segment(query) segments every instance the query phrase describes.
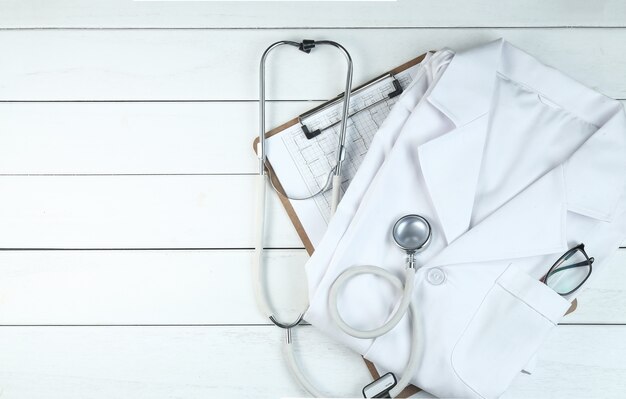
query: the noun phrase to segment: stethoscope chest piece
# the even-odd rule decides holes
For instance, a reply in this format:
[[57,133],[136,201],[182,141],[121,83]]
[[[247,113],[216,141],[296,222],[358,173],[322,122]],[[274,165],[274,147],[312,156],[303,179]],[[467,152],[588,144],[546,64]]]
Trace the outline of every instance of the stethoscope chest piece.
[[427,247],[431,240],[432,232],[430,224],[424,217],[414,214],[410,214],[404,216],[397,220],[392,229],[392,236],[396,244],[407,253],[408,257],[409,267],[414,267],[413,260],[415,253],[422,251]]

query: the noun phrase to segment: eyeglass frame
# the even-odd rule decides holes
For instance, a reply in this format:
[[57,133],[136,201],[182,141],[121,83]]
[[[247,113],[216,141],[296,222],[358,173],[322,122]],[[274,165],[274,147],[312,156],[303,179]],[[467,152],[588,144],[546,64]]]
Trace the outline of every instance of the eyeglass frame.
[[[561,293],[555,290],[559,295],[564,296],[569,295],[581,288],[581,286],[585,283],[592,273],[592,265],[595,260],[594,257],[589,257],[584,248],[584,242],[578,245],[569,249],[560,257],[557,260],[548,271],[541,280],[544,284],[548,285],[547,281],[549,277],[561,271],[577,267],[585,266],[589,265],[589,271],[584,279],[573,289],[565,293]],[[570,265],[565,266],[562,268],[558,269],[559,265],[574,255],[579,250],[587,260]]]

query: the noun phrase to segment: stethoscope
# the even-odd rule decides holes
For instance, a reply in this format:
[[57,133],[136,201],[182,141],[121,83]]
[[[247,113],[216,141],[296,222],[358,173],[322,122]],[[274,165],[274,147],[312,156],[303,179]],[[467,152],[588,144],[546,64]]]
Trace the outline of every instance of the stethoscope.
[[[360,339],[371,339],[379,337],[392,330],[410,309],[411,313],[411,348],[408,362],[401,378],[398,382],[393,374],[388,373],[364,387],[362,392],[364,397],[395,397],[408,385],[417,368],[420,353],[419,344],[419,318],[412,300],[415,272],[415,255],[427,247],[432,237],[431,227],[427,220],[420,215],[410,214],[399,218],[392,227],[392,236],[395,242],[407,254],[404,285],[398,277],[381,267],[370,265],[350,267],[338,276],[331,286],[329,292],[329,301],[330,315],[337,327],[347,334]],[[305,312],[300,313],[294,322],[282,322],[274,315],[265,292],[260,273],[263,262],[263,239],[265,220],[265,201],[268,172],[266,165],[265,137],[265,64],[268,54],[275,48],[285,45],[293,46],[308,54],[316,45],[329,45],[341,50],[347,61],[346,89],[343,100],[343,108],[336,166],[329,171],[329,178],[332,174],[332,199],[331,214],[334,214],[340,198],[341,166],[345,153],[346,129],[352,80],[352,60],[346,49],[336,42],[325,40],[320,41],[304,40],[302,42],[280,41],[269,46],[262,55],[260,66],[260,114],[258,154],[260,163],[257,185],[257,224],[252,272],[257,303],[262,313],[276,326],[285,330],[286,338],[283,344],[287,362],[292,373],[301,386],[314,397],[325,397],[306,377],[299,366],[294,354],[291,330],[301,322]],[[371,330],[359,330],[347,324],[341,316],[337,306],[337,296],[347,281],[361,274],[372,274],[386,279],[398,290],[403,292],[401,301],[392,317],[381,326]],[[299,200],[312,198],[326,191],[329,185],[330,177],[319,191],[304,197],[293,197],[276,189],[270,176],[270,184],[278,194],[293,200]]]

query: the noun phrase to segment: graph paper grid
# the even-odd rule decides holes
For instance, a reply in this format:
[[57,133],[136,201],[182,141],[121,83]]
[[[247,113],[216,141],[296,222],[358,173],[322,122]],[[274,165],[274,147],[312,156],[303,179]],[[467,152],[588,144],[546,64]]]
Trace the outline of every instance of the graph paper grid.
[[[342,195],[347,188],[368,150],[373,137],[399,97],[388,98],[389,93],[394,92],[393,79],[391,76],[366,88],[351,97],[349,114],[357,113],[348,119],[346,135],[346,152],[341,172],[342,178]],[[309,139],[305,136],[300,124],[296,124],[279,135],[309,193],[298,193],[298,195],[311,194],[320,190],[326,182],[330,171],[336,164],[340,128],[340,124],[324,130],[316,137]],[[328,126],[341,120],[342,102],[338,103],[303,120],[310,131]],[[326,223],[330,219],[331,190],[312,198]],[[394,76],[404,90],[412,80],[412,67]],[[277,178],[282,181],[279,173]],[[287,186],[285,191],[289,193]]]

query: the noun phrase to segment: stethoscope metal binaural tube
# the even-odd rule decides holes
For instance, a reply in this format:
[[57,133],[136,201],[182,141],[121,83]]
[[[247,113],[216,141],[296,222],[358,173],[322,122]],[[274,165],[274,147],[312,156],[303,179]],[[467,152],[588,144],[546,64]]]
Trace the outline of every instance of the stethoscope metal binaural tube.
[[260,63],[259,90],[260,94],[259,107],[259,174],[263,175],[267,173],[266,164],[266,158],[265,135],[266,130],[265,115],[266,92],[265,87],[265,66],[267,58],[270,52],[276,48],[285,45],[295,47],[308,54],[313,48],[319,45],[328,45],[339,49],[346,59],[347,67],[345,86],[345,91],[343,97],[342,115],[341,119],[338,145],[335,165],[329,172],[329,176],[325,183],[318,191],[303,197],[295,197],[276,189],[271,179],[270,182],[276,191],[289,199],[296,200],[303,200],[312,198],[326,191],[332,181],[331,214],[336,210],[340,197],[341,175],[342,165],[345,158],[345,147],[347,136],[347,121],[349,117],[349,105],[352,87],[353,71],[353,65],[351,56],[343,46],[336,42],[328,40],[312,41],[314,40],[303,40],[302,42],[288,41],[279,41],[269,46],[262,55]]

